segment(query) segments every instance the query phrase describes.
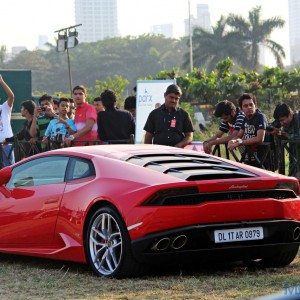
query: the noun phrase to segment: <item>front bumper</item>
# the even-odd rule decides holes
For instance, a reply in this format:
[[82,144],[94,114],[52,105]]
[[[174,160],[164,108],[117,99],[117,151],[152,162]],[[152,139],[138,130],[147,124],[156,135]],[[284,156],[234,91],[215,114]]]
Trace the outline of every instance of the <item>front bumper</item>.
[[[158,263],[184,259],[185,260],[192,260],[197,259],[198,262],[205,261],[209,259],[222,260],[226,259],[235,261],[249,259],[257,259],[269,256],[279,250],[285,250],[300,244],[300,222],[289,220],[270,220],[268,221],[240,222],[232,223],[197,225],[174,229],[145,236],[145,237],[132,241],[132,249],[134,257],[140,262],[145,263]],[[240,241],[221,243],[215,243],[214,238],[214,231],[225,229],[236,229],[254,227],[258,227],[263,226],[264,238],[260,240]]]

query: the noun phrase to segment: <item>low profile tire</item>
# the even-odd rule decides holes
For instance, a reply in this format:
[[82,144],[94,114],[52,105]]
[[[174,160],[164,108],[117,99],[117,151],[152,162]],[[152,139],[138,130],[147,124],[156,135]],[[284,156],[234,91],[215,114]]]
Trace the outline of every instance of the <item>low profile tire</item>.
[[269,257],[262,259],[262,265],[265,267],[284,267],[288,265],[294,260],[297,255],[299,248],[298,244],[297,246],[293,246],[287,250],[277,251],[279,252]]
[[139,276],[143,273],[143,266],[136,261],[132,256],[131,245],[129,235],[126,226],[118,213],[111,207],[107,206],[99,209],[93,214],[89,221],[85,237],[85,248],[87,259],[94,272],[97,276],[118,278]]

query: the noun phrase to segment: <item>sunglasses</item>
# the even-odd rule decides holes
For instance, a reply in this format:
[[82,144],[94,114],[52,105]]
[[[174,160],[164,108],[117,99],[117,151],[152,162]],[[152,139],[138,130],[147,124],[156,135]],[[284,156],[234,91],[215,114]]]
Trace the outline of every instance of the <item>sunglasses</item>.
[[72,93],[75,95],[84,95],[84,93],[83,92],[80,92],[76,93]]

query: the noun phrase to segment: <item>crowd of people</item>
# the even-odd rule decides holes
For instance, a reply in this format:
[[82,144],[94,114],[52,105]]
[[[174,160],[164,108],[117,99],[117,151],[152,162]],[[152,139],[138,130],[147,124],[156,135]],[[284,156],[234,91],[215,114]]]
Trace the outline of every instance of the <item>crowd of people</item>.
[[[14,101],[14,96],[13,92],[0,75],[0,84],[7,96],[7,100],[0,106],[0,133],[1,167],[9,165],[15,162],[13,144],[16,146],[16,141],[21,150],[23,157],[27,156],[59,146],[84,145],[96,142],[107,143],[113,141],[125,142],[131,139],[135,129],[135,114],[126,110],[116,109],[116,103],[117,97],[113,91],[106,90],[98,97],[94,99],[94,105],[87,103],[87,92],[85,86],[75,86],[72,91],[72,98],[61,98],[57,101],[50,96],[46,94],[40,97],[37,104],[32,100],[26,100],[21,103],[21,114],[25,119],[22,129],[14,135],[11,126],[11,114]],[[130,109],[133,113],[132,101],[132,97],[128,97],[127,101]]]
[[278,161],[278,144],[286,139],[289,143],[288,152],[289,150],[289,175],[294,176],[300,179],[300,112],[295,112],[285,103],[279,103],[276,107],[273,114],[274,122],[268,123],[266,115],[258,109],[256,97],[252,94],[248,93],[244,93],[238,98],[238,108],[230,101],[226,100],[220,102],[216,105],[214,115],[221,120],[218,131],[210,138],[203,142],[203,148],[206,153],[211,153],[214,145],[226,144],[230,151],[239,150],[241,157],[241,161],[250,165],[274,171],[278,168],[277,159]]
[[[27,157],[34,144],[36,152],[49,150],[49,145],[70,146],[95,144],[118,143],[132,142],[132,137],[135,133],[136,107],[136,96],[127,97],[124,104],[124,110],[117,108],[117,96],[112,90],[106,90],[94,99],[93,105],[87,102],[87,92],[85,87],[81,85],[75,86],[72,91],[72,98],[61,98],[57,101],[47,94],[39,98],[38,105],[32,100],[27,100],[21,103],[21,114],[25,119],[23,128],[14,137],[11,126],[11,114],[15,96],[0,74],[0,84],[7,96],[7,100],[0,106],[0,138],[3,166],[9,165],[14,162],[14,154],[12,143],[16,140],[25,142],[23,150]],[[274,137],[286,138],[293,141],[300,138],[300,112],[294,112],[287,104],[283,103],[277,105],[274,112],[274,122],[269,124],[265,115],[257,108],[256,96],[245,92],[238,100],[238,107],[231,101],[225,100],[218,103],[215,108],[214,115],[221,119],[218,131],[203,143],[203,148],[206,153],[211,153],[214,146],[225,144],[232,153],[238,148],[244,163],[258,167],[272,170],[264,144],[267,137],[274,141]],[[164,94],[164,104],[156,107],[149,115],[144,125],[145,135],[144,143],[165,145],[183,148],[193,141],[193,127],[190,115],[178,105],[182,92],[178,85],[173,84],[168,86]],[[289,151],[290,162],[289,175],[300,177],[300,144],[295,142],[289,144]]]

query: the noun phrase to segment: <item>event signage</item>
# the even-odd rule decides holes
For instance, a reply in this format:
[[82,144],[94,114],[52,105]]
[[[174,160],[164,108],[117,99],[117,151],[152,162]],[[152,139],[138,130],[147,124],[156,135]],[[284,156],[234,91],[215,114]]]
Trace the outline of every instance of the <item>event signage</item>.
[[144,136],[145,132],[143,129],[147,119],[150,112],[164,103],[164,94],[168,86],[172,84],[176,84],[176,80],[137,80],[137,94],[136,117],[136,128],[135,143],[144,143]]

